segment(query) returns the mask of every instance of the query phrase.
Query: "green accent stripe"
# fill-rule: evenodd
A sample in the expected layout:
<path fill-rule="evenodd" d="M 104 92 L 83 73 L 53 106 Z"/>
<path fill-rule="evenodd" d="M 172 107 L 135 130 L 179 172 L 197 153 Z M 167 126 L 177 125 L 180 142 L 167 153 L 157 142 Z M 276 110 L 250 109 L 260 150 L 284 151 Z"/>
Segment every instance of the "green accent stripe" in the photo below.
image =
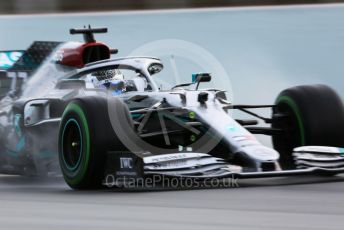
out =
<path fill-rule="evenodd" d="M 78 185 L 83 180 L 86 175 L 89 163 L 90 155 L 90 135 L 88 123 L 85 114 L 83 110 L 78 104 L 74 103 L 70 103 L 67 107 L 62 117 L 64 117 L 67 113 L 72 112 L 76 112 L 74 113 L 78 114 L 83 126 L 85 131 L 86 137 L 85 145 L 86 145 L 85 151 L 86 157 L 85 155 L 86 160 L 82 163 L 81 170 L 77 175 L 75 178 L 69 178 L 65 177 L 65 180 L 69 183 L 73 185 Z"/>
<path fill-rule="evenodd" d="M 301 141 L 301 145 L 304 146 L 306 142 L 305 141 L 305 133 L 304 126 L 300 110 L 299 109 L 299 108 L 293 99 L 288 96 L 281 96 L 277 98 L 276 103 L 277 104 L 284 103 L 288 105 L 293 111 L 296 116 L 300 132 Z"/>

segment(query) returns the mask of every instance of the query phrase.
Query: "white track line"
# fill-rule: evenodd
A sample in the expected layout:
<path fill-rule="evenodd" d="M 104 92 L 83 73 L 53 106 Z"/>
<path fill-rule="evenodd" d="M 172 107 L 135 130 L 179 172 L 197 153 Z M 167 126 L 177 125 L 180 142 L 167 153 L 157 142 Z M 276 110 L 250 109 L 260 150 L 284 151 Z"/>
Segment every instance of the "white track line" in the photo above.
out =
<path fill-rule="evenodd" d="M 274 10 L 287 10 L 294 9 L 292 10 L 307 9 L 316 9 L 333 8 L 344 7 L 344 3 L 330 3 L 326 4 L 307 4 L 289 5 L 267 6 L 228 7 L 220 7 L 202 8 L 180 9 L 165 9 L 143 10 L 136 10 L 114 11 L 90 12 L 59 13 L 50 13 L 36 14 L 0 15 L 0 19 L 28 18 L 49 17 L 69 17 L 92 16 L 90 17 L 97 16 L 124 15 L 133 15 L 156 14 L 164 14 L 195 13 L 223 12 L 249 11 Z"/>

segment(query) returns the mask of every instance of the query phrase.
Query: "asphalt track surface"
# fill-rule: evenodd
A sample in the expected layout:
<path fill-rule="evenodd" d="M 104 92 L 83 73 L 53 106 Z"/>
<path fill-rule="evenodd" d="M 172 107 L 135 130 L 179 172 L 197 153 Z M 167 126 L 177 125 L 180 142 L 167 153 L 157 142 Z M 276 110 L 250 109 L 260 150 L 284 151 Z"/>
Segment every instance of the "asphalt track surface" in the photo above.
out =
<path fill-rule="evenodd" d="M 67 187 L 61 178 L 40 179 L 11 176 L 0 176 L 0 229 L 123 229 L 267 229 L 317 229 L 322 230 L 343 229 L 344 221 L 344 176 L 328 177 L 298 177 L 240 180 L 237 188 L 223 188 L 219 187 L 211 189 L 181 189 L 161 188 L 132 190 L 107 190 L 87 192 L 74 191 Z"/>

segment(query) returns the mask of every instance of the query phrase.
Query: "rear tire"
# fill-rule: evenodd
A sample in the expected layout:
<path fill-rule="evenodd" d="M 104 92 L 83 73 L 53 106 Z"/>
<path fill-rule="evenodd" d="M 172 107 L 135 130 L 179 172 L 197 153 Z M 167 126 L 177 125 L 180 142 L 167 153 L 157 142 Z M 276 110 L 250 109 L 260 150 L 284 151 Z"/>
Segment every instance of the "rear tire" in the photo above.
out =
<path fill-rule="evenodd" d="M 295 169 L 295 164 L 292 155 L 293 148 L 300 146 L 312 145 L 344 147 L 344 109 L 343 104 L 340 98 L 333 89 L 325 85 L 303 85 L 286 89 L 279 94 L 275 102 L 276 107 L 273 110 L 273 120 L 272 127 L 284 130 L 283 135 L 276 135 L 272 137 L 273 145 L 276 150 L 280 153 L 280 163 L 283 169 Z"/>
<path fill-rule="evenodd" d="M 100 97 L 87 97 L 75 99 L 68 104 L 62 116 L 59 134 L 59 161 L 63 176 L 67 184 L 74 189 L 95 189 L 102 188 L 102 183 L 104 176 L 107 151 L 119 151 L 126 150 L 125 146 L 121 143 L 111 125 L 109 117 L 107 99 Z M 119 99 L 115 98 L 109 98 L 110 102 L 114 109 L 119 107 L 128 110 L 127 106 Z M 128 120 L 122 122 L 128 122 Z"/>

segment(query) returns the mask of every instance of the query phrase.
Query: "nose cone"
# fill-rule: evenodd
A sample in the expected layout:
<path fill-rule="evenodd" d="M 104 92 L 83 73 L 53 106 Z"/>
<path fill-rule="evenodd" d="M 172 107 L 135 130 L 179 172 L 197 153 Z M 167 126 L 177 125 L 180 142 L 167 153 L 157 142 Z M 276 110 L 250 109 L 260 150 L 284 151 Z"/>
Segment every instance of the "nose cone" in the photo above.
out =
<path fill-rule="evenodd" d="M 270 148 L 261 145 L 259 146 L 249 146 L 243 147 L 244 152 L 253 159 L 257 161 L 277 161 L 279 158 L 279 153 L 276 151 Z"/>

